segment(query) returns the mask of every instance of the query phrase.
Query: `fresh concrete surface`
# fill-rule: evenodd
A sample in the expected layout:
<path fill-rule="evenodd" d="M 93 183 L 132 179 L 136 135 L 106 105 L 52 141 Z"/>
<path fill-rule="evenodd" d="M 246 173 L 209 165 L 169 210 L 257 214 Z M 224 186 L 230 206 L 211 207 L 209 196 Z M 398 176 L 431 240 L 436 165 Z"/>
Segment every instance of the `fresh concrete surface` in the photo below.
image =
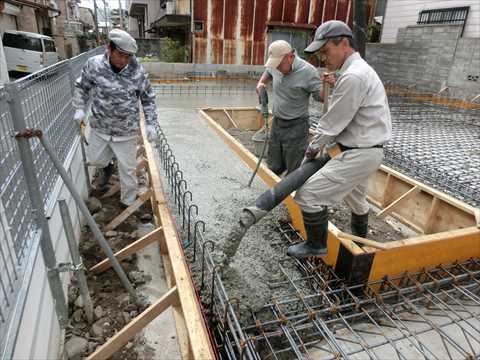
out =
<path fill-rule="evenodd" d="M 176 359 L 181 359 L 175 324 L 171 308 L 169 308 L 161 314 L 145 328 L 143 335 L 145 339 L 144 349 L 138 349 L 139 359 L 171 360 Z M 163 262 L 160 253 L 158 244 L 154 243 L 146 247 L 137 253 L 137 262 L 139 270 L 152 277 L 140 289 L 141 293 L 152 303 L 157 300 L 168 291 L 168 289 L 163 268 Z"/>

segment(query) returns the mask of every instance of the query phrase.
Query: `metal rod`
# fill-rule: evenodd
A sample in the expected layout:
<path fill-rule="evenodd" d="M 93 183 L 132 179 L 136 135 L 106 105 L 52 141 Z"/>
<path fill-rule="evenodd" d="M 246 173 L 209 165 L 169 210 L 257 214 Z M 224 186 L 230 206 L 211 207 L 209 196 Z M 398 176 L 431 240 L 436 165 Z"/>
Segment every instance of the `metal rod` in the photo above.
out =
<path fill-rule="evenodd" d="M 134 301 L 139 301 L 134 289 L 114 254 L 84 202 L 63 167 L 63 166 L 57 158 L 53 149 L 45 136 L 40 133 L 38 137 L 45 150 L 49 156 L 75 201 L 80 210 L 85 217 L 90 228 L 94 236 L 111 262 L 114 270 L 117 274 L 122 284 L 131 296 Z"/>
<path fill-rule="evenodd" d="M 62 219 L 65 233 L 71 257 L 73 266 L 78 282 L 81 295 L 83 299 L 86 316 L 89 324 L 92 324 L 94 320 L 93 311 L 93 305 L 88 288 L 87 282 L 84 270 L 84 266 L 78 250 L 73 227 L 68 207 L 64 199 L 58 200 L 60 212 Z"/>

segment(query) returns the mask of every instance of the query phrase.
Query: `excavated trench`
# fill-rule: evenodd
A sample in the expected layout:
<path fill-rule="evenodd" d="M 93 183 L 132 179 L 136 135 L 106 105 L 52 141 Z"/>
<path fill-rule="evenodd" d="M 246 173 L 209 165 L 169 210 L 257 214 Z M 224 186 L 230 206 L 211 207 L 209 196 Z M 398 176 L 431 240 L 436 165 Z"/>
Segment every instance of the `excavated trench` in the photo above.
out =
<path fill-rule="evenodd" d="M 188 103 L 181 104 L 177 98 L 169 104 L 168 99 L 163 98 L 157 102 L 163 119 L 161 127 L 174 157 L 171 161 L 178 164 L 174 169 L 189 185 L 180 185 L 192 192 L 192 208 L 191 222 L 201 220 L 206 223 L 205 232 L 199 231 L 206 247 L 213 255 L 213 260 L 224 245 L 225 237 L 243 207 L 253 204 L 256 198 L 268 188 L 260 179 L 256 178 L 251 188 L 246 187 L 252 171 L 208 126 L 200 117 L 196 109 L 190 109 Z M 301 276 L 294 261 L 286 256 L 287 243 L 277 225 L 288 222 L 288 214 L 284 206 L 280 205 L 247 232 L 230 267 L 220 275 L 222 284 L 238 319 L 241 327 L 245 328 L 255 322 L 255 313 L 276 298 L 285 297 L 290 291 L 288 284 L 282 283 L 283 270 L 294 276 Z M 172 186 L 167 172 L 162 172 L 164 188 L 179 230 L 183 235 L 186 254 L 190 262 L 193 277 L 202 299 L 211 327 L 221 322 L 226 310 L 212 299 L 216 297 L 219 285 L 212 289 L 212 276 L 208 277 L 208 259 L 204 256 L 207 252 L 193 236 L 193 232 L 198 233 L 196 227 L 186 226 L 184 211 L 190 212 L 189 206 L 179 207 L 178 195 L 176 186 Z M 369 237 L 379 241 L 391 241 L 405 237 L 386 221 L 377 219 L 372 213 Z M 349 232 L 350 212 L 346 206 L 340 205 L 329 210 L 331 221 L 340 229 Z M 236 129 L 229 133 L 250 150 L 254 148 L 251 138 L 253 132 Z M 256 101 L 255 97 L 246 98 L 229 105 L 253 105 Z M 231 98 L 221 98 L 217 96 L 212 102 L 225 106 L 222 100 L 232 102 Z"/>

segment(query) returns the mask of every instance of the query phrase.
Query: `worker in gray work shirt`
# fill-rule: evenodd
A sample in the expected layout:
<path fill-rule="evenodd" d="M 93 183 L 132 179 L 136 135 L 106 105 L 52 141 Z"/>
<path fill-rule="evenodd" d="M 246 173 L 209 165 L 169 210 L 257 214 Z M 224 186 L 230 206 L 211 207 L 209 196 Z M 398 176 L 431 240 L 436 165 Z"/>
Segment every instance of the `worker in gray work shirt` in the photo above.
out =
<path fill-rule="evenodd" d="M 332 20 L 324 23 L 317 29 L 313 42 L 305 49 L 305 53 L 316 53 L 325 64 L 329 71 L 339 70 L 339 75 L 332 92 L 329 109 L 318 122 L 314 136 L 305 154 L 306 160 L 313 159 L 320 155 L 326 146 L 331 143 L 337 143 L 342 151 L 306 181 L 304 185 L 297 190 L 295 200 L 301 207 L 308 241 L 289 247 L 287 254 L 299 258 L 311 256 L 323 255 L 327 253 L 328 215 L 327 207 L 344 200 L 352 211 L 351 227 L 354 235 L 365 237 L 367 233 L 369 206 L 366 200 L 367 178 L 380 167 L 384 155 L 383 144 L 391 137 L 391 117 L 385 89 L 376 72 L 365 62 L 354 48 L 351 29 L 341 21 Z"/>
<path fill-rule="evenodd" d="M 308 144 L 309 120 L 309 100 L 311 93 L 316 100 L 320 102 L 320 93 L 321 83 L 317 70 L 313 66 L 296 55 L 289 43 L 279 39 L 271 44 L 268 52 L 269 56 L 265 65 L 266 69 L 257 84 L 257 93 L 273 79 L 273 121 L 270 136 L 267 162 L 269 167 L 275 174 L 280 175 L 286 170 L 288 174 L 299 167 Z"/>

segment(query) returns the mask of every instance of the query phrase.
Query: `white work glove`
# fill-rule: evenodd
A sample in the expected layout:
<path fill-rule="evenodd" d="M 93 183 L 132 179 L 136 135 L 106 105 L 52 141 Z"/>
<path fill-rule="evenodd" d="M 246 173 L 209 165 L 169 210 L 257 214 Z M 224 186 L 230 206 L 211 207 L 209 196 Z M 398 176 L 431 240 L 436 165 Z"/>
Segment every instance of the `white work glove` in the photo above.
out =
<path fill-rule="evenodd" d="M 74 119 L 79 126 L 85 125 L 85 119 L 86 115 L 84 111 L 81 109 L 77 109 L 74 114 Z"/>
<path fill-rule="evenodd" d="M 154 125 L 147 125 L 146 127 L 146 131 L 147 139 L 149 142 L 153 142 L 157 140 L 158 139 L 158 135 Z"/>

